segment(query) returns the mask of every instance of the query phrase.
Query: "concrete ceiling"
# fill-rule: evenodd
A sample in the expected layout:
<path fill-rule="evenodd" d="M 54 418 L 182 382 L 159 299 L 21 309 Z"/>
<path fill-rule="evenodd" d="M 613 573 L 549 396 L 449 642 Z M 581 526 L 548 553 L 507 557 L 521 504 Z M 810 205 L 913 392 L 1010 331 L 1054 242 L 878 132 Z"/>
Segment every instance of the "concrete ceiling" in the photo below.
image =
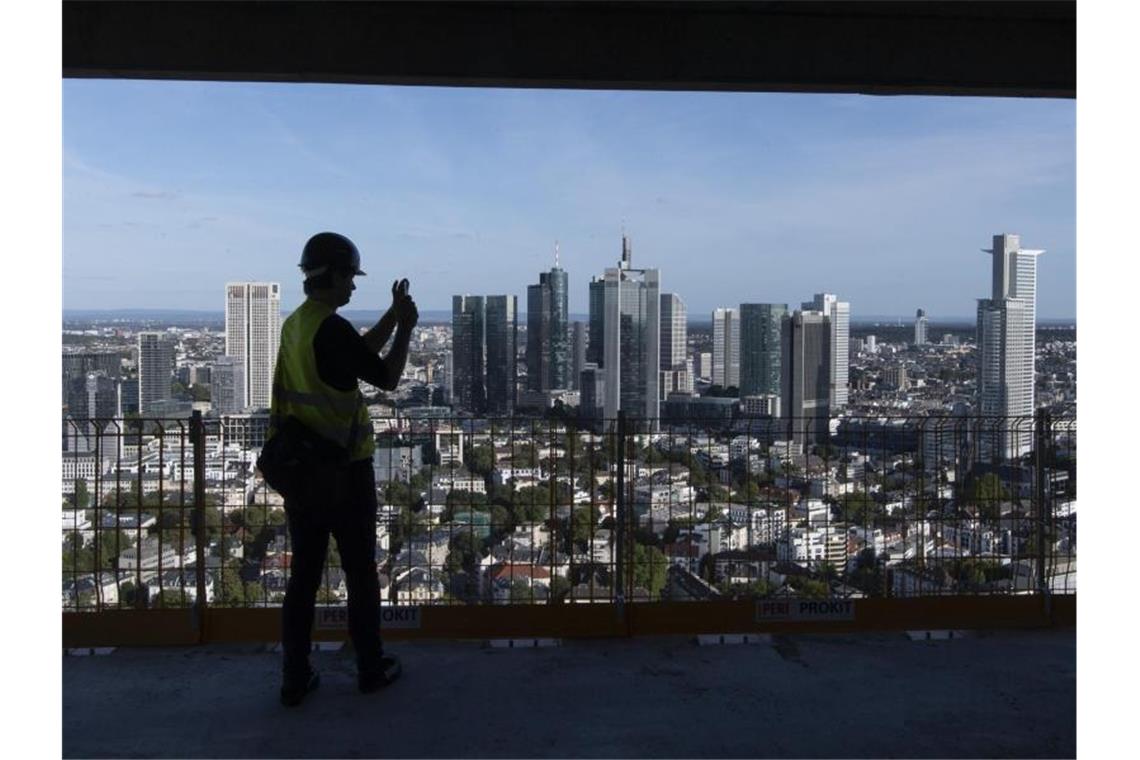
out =
<path fill-rule="evenodd" d="M 539 2 L 118 2 L 67 0 L 63 4 L 63 76 L 82 77 L 610 89 L 712 90 L 1060 97 L 1076 97 L 1076 2 Z"/>

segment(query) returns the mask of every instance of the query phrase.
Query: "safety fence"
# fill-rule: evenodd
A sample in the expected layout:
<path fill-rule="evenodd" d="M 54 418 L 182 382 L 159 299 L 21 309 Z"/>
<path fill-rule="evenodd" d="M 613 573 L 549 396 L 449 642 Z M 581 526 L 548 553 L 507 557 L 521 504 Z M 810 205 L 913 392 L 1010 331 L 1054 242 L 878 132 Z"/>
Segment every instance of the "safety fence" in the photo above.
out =
<path fill-rule="evenodd" d="M 844 416 L 833 420 L 756 417 L 629 419 L 406 417 L 375 418 L 377 448 L 372 463 L 377 485 L 376 562 L 387 623 L 395 629 L 419 615 L 451 620 L 453 632 L 491 630 L 510 608 L 542 608 L 573 630 L 605 632 L 634 618 L 698 619 L 715 609 L 740 610 L 755 622 L 806 619 L 852 621 L 854 611 L 905 600 L 967 603 L 977 610 L 997 597 L 1045 607 L 1076 592 L 1076 435 L 1073 409 L 1041 410 L 1032 418 L 985 418 L 966 416 Z M 186 419 L 64 419 L 63 440 L 63 611 L 70 627 L 91 628 L 92 614 L 132 611 L 131 621 L 187 620 L 201 633 L 213 612 L 257 611 L 255 619 L 275 622 L 289 581 L 291 550 L 284 500 L 263 481 L 254 464 L 269 425 L 265 414 L 207 418 L 197 413 Z M 318 627 L 343 628 L 347 581 L 333 540 L 318 597 Z"/>

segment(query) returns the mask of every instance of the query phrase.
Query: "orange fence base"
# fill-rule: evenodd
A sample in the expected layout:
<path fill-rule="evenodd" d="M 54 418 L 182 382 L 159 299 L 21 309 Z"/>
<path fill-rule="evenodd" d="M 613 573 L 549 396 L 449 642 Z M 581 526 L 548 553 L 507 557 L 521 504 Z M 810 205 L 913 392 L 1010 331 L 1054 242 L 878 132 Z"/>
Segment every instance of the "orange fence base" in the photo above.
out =
<path fill-rule="evenodd" d="M 382 624 L 384 639 L 580 638 L 649 635 L 685 635 L 731 633 L 829 633 L 902 630 L 1033 628 L 1076 625 L 1076 595 L 1043 598 L 1036 595 L 979 597 L 953 596 L 897 599 L 815 600 L 733 600 L 615 604 L 513 605 L 385 607 L 386 624 Z M 63 612 L 63 647 L 122 646 L 185 646 L 199 643 L 277 641 L 280 636 L 280 608 L 207 608 L 201 625 L 191 609 L 153 610 L 111 610 L 95 613 Z M 313 639 L 320 641 L 346 640 L 345 608 L 319 608 Z"/>

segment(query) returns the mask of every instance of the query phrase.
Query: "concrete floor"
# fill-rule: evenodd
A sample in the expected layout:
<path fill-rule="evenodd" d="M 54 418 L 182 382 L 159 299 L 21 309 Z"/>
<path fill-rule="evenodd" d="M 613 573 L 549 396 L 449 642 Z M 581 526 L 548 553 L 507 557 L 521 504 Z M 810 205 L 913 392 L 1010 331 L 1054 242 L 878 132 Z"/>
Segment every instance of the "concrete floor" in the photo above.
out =
<path fill-rule="evenodd" d="M 180 649 L 119 649 L 106 656 L 63 657 L 63 757 L 1074 757 L 1076 752 L 1076 651 L 1075 630 L 979 632 L 961 640 L 911 641 L 903 634 L 774 637 L 768 644 L 697 646 L 693 638 L 668 637 L 564 642 L 562 647 L 524 650 L 491 649 L 478 642 L 432 641 L 392 644 L 406 666 L 403 679 L 385 691 L 365 696 L 355 690 L 353 657 L 347 651 L 315 653 L 323 684 L 300 708 L 285 709 L 277 702 L 279 655 L 255 645 L 217 645 Z"/>

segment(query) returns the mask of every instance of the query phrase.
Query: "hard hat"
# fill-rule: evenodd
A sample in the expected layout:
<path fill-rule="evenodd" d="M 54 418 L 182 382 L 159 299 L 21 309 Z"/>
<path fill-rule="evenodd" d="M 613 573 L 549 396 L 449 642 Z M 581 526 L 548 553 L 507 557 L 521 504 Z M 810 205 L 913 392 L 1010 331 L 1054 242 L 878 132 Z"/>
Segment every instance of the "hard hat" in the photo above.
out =
<path fill-rule="evenodd" d="M 357 247 L 345 236 L 331 232 L 321 232 L 311 237 L 304 247 L 299 266 L 307 279 L 317 276 L 331 269 L 350 270 L 356 275 L 362 276 L 367 274 L 360 269 L 360 256 Z"/>

